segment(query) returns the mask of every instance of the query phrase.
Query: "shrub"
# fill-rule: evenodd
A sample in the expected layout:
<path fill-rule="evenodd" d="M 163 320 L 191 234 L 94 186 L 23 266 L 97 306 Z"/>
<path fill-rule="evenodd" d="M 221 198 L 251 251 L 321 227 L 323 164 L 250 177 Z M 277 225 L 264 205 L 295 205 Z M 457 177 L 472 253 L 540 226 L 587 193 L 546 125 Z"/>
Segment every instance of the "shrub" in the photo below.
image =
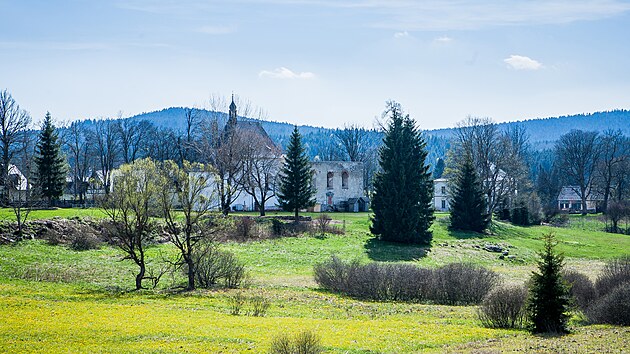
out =
<path fill-rule="evenodd" d="M 433 287 L 431 297 L 433 301 L 442 304 L 473 304 L 480 303 L 484 297 L 498 281 L 498 274 L 482 267 L 464 263 L 453 263 L 437 269 L 434 274 L 433 279 Z"/>
<path fill-rule="evenodd" d="M 630 326 L 630 297 L 630 282 L 626 282 L 613 289 L 594 303 L 593 305 L 588 308 L 586 313 L 589 320 L 595 323 L 601 323 L 617 325 Z"/>
<path fill-rule="evenodd" d="M 604 268 L 601 275 L 598 278 L 595 285 L 599 296 L 602 297 L 609 293 L 620 284 L 626 282 L 630 282 L 630 257 L 621 257 L 623 258 L 614 259 L 607 264 Z"/>
<path fill-rule="evenodd" d="M 314 273 L 315 281 L 322 287 L 335 292 L 341 292 L 346 291 L 348 276 L 353 264 L 345 263 L 335 256 L 332 256 L 329 260 L 315 265 L 314 268 Z M 355 261 L 354 265 L 358 266 Z"/>
<path fill-rule="evenodd" d="M 332 219 L 329 215 L 325 213 L 322 213 L 318 215 L 318 217 L 314 221 L 317 232 L 322 236 L 324 236 L 329 230 Z"/>
<path fill-rule="evenodd" d="M 434 270 L 420 268 L 410 264 L 390 264 L 372 263 L 365 265 L 361 265 L 356 262 L 344 262 L 333 256 L 330 260 L 316 265 L 314 270 L 316 282 L 323 288 L 336 292 L 343 293 L 352 297 L 371 300 L 420 301 L 431 301 L 443 304 L 462 304 L 479 303 L 490 289 L 499 279 L 497 274 L 484 268 L 466 264 L 453 264 Z"/>
<path fill-rule="evenodd" d="M 580 310 L 585 311 L 597 298 L 597 293 L 593 282 L 585 275 L 576 271 L 566 271 L 562 273 L 562 278 L 569 286 L 569 292 L 571 296 L 575 301 L 575 304 Z"/>
<path fill-rule="evenodd" d="M 516 328 L 522 325 L 525 312 L 525 304 L 527 296 L 527 290 L 521 286 L 512 286 L 510 287 L 496 287 L 484 297 L 483 301 L 478 311 L 479 318 L 484 326 L 492 328 Z"/>
<path fill-rule="evenodd" d="M 94 234 L 88 233 L 79 233 L 75 235 L 71 238 L 70 248 L 76 251 L 81 251 L 93 249 L 99 249 L 101 242 Z"/>
<path fill-rule="evenodd" d="M 266 313 L 270 306 L 270 301 L 266 298 L 262 296 L 258 295 L 250 298 L 247 300 L 250 304 L 250 310 L 247 314 L 255 317 L 263 317 Z"/>
<path fill-rule="evenodd" d="M 228 297 L 228 301 L 230 309 L 230 314 L 236 316 L 240 314 L 242 308 L 245 303 L 246 299 L 240 292 Z"/>
<path fill-rule="evenodd" d="M 288 335 L 284 334 L 277 337 L 272 341 L 270 353 L 275 354 L 318 354 L 323 352 L 320 342 L 320 337 L 309 331 L 306 331 L 299 333 L 292 339 Z"/>
<path fill-rule="evenodd" d="M 211 288 L 221 283 L 224 287 L 231 288 L 236 288 L 243 285 L 247 278 L 246 269 L 243 263 L 238 260 L 231 252 L 217 250 L 214 245 L 205 245 L 197 250 L 194 255 L 196 267 L 195 278 L 196 284 L 202 288 Z"/>

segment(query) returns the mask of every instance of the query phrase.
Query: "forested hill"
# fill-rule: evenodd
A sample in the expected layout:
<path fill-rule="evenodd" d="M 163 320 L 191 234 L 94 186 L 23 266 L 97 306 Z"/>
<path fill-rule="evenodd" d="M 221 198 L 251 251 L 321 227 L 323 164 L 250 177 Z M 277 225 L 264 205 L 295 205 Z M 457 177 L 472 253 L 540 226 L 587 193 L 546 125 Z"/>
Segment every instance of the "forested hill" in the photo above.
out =
<path fill-rule="evenodd" d="M 602 132 L 609 129 L 616 130 L 621 130 L 625 135 L 630 136 L 630 110 L 613 110 L 608 111 L 557 117 L 533 119 L 506 123 L 498 123 L 499 127 L 502 128 L 514 125 L 520 125 L 525 127 L 530 137 L 530 141 L 534 147 L 543 147 L 551 145 L 562 135 L 573 129 Z M 427 131 L 427 133 L 436 136 L 450 138 L 455 130 L 451 128 Z"/>
<path fill-rule="evenodd" d="M 630 135 L 630 110 L 615 110 L 611 111 L 540 119 L 535 119 L 506 123 L 499 123 L 499 127 L 507 127 L 511 125 L 523 125 L 530 136 L 530 141 L 535 149 L 550 147 L 562 135 L 573 129 L 577 129 L 601 132 L 608 129 L 622 130 L 625 135 Z M 185 108 L 176 107 L 138 115 L 130 118 L 136 120 L 148 120 L 158 126 L 179 130 L 183 129 L 185 124 Z M 320 155 L 327 149 L 325 145 L 334 141 L 331 137 L 334 133 L 334 129 L 306 126 L 300 126 L 299 128 L 304 137 L 304 141 L 307 145 L 311 156 Z M 452 136 L 454 132 L 452 128 L 425 131 L 430 153 L 430 160 L 444 155 L 448 146 L 448 141 Z M 260 121 L 263 127 L 274 141 L 279 145 L 285 147 L 294 125 L 286 122 Z M 227 114 L 221 113 L 217 114 L 206 110 L 198 110 L 199 115 L 209 117 L 218 117 L 220 125 L 224 124 L 227 118 Z M 381 133 L 369 130 L 370 141 L 379 144 Z"/>

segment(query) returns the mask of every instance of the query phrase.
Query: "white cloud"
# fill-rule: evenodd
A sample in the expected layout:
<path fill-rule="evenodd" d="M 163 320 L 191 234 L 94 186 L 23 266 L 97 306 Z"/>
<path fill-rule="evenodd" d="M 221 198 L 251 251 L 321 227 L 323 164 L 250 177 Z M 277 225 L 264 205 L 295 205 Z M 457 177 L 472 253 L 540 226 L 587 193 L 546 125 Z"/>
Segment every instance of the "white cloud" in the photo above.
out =
<path fill-rule="evenodd" d="M 204 26 L 200 28 L 199 27 L 198 32 L 199 32 L 212 35 L 220 35 L 227 34 L 231 33 L 235 31 L 233 27 L 221 26 Z"/>
<path fill-rule="evenodd" d="M 278 79 L 311 79 L 315 78 L 315 74 L 311 72 L 301 72 L 297 73 L 285 67 L 281 67 L 275 69 L 271 71 L 265 70 L 261 71 L 258 75 L 259 77 L 264 78 L 264 77 Z"/>
<path fill-rule="evenodd" d="M 504 59 L 504 61 L 508 66 L 509 68 L 517 70 L 537 70 L 543 68 L 542 63 L 530 58 L 525 56 L 515 55 L 510 55 L 509 58 Z"/>
<path fill-rule="evenodd" d="M 440 43 L 447 43 L 452 41 L 453 39 L 447 36 L 440 36 L 442 37 L 435 38 L 434 41 Z"/>
<path fill-rule="evenodd" d="M 394 38 L 401 38 L 408 37 L 410 36 L 408 32 L 406 31 L 402 31 L 404 32 L 397 32 L 394 34 Z"/>

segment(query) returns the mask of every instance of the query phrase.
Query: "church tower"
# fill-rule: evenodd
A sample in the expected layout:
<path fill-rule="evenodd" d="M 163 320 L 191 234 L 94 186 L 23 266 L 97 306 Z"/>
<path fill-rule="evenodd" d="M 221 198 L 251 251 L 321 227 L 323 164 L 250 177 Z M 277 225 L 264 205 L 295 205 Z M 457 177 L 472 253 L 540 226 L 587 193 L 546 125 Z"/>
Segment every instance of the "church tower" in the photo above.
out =
<path fill-rule="evenodd" d="M 235 103 L 234 102 L 234 96 L 232 93 L 232 99 L 231 103 L 229 107 L 229 116 L 228 123 L 227 121 L 228 126 L 234 127 L 236 125 L 237 121 L 237 108 Z"/>

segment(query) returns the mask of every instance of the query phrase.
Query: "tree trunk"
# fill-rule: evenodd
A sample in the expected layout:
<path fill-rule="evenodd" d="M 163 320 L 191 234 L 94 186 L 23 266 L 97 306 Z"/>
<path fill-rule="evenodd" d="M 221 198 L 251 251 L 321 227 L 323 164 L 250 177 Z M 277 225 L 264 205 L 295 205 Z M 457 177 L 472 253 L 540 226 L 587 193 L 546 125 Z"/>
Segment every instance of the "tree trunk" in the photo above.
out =
<path fill-rule="evenodd" d="M 295 208 L 295 221 L 296 223 L 299 222 L 299 209 L 297 208 Z"/>
<path fill-rule="evenodd" d="M 146 271 L 146 267 L 144 263 L 145 262 L 139 262 L 140 271 L 137 275 L 135 280 L 136 284 L 136 290 L 140 290 L 143 289 L 142 284 L 142 280 L 144 279 Z"/>
<path fill-rule="evenodd" d="M 187 274 L 188 278 L 188 283 L 187 290 L 191 291 L 195 289 L 195 276 L 194 265 L 192 259 L 193 258 L 188 258 L 186 261 L 188 268 Z"/>

